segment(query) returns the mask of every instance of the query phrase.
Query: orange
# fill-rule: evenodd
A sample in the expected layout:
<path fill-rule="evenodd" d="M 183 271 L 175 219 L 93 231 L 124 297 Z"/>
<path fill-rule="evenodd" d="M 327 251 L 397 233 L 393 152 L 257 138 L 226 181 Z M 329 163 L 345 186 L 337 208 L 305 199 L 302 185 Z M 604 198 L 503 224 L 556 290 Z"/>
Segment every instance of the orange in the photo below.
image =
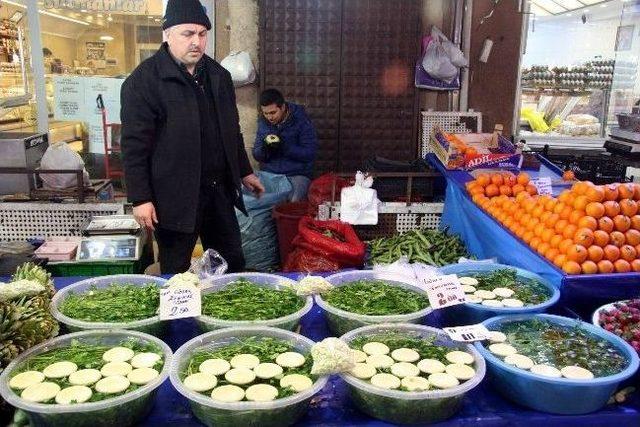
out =
<path fill-rule="evenodd" d="M 544 213 L 540 216 L 540 220 L 546 227 L 546 223 L 552 215 L 554 215 L 553 213 L 548 211 L 544 211 Z"/>
<path fill-rule="evenodd" d="M 541 241 L 545 241 L 541 238 L 544 233 L 546 229 L 542 223 L 538 223 L 534 230 L 534 234 L 536 237 L 540 237 Z"/>
<path fill-rule="evenodd" d="M 583 211 L 573 210 L 575 211 L 572 211 L 568 219 L 569 223 L 576 225 L 578 225 L 579 222 L 582 217 L 586 216 L 586 213 Z"/>
<path fill-rule="evenodd" d="M 621 259 L 623 259 L 630 262 L 637 258 L 637 252 L 635 248 L 633 246 L 629 245 L 623 245 L 620 249 L 621 255 Z"/>
<path fill-rule="evenodd" d="M 556 256 L 553 261 L 554 265 L 558 267 L 558 268 L 562 268 L 562 267 L 566 261 L 566 255 L 562 254 L 560 254 Z"/>
<path fill-rule="evenodd" d="M 604 199 L 605 193 L 603 188 L 598 186 L 590 186 L 585 194 L 585 195 L 590 202 L 602 202 Z"/>
<path fill-rule="evenodd" d="M 499 186 L 500 194 L 508 196 L 512 196 L 512 188 L 508 185 L 502 185 L 500 187 Z"/>
<path fill-rule="evenodd" d="M 618 202 L 614 201 L 605 201 L 603 205 L 605 208 L 605 215 L 611 218 L 612 218 L 619 214 L 620 212 L 620 206 Z"/>
<path fill-rule="evenodd" d="M 526 243 L 530 243 L 531 241 L 534 237 L 534 235 L 532 231 L 527 231 L 523 234 L 522 238 Z"/>
<path fill-rule="evenodd" d="M 525 172 L 520 172 L 517 177 L 517 183 L 520 185 L 525 186 L 530 182 L 530 178 L 528 174 Z"/>
<path fill-rule="evenodd" d="M 542 233 L 541 238 L 543 242 L 551 243 L 551 239 L 555 236 L 555 231 L 552 229 L 550 229 L 544 228 Z M 554 246 L 557 247 L 557 246 L 558 245 Z"/>
<path fill-rule="evenodd" d="M 531 195 L 536 195 L 537 193 L 537 189 L 534 185 L 530 184 L 529 183 L 526 187 L 526 191 Z"/>
<path fill-rule="evenodd" d="M 500 186 L 504 184 L 504 180 L 503 175 L 502 175 L 498 173 L 494 173 L 493 175 L 492 173 L 491 180 L 492 184 L 493 184 L 499 187 Z"/>
<path fill-rule="evenodd" d="M 564 208 L 560 214 L 559 214 L 561 219 L 565 219 L 568 220 L 572 212 L 572 208 L 568 206 Z"/>
<path fill-rule="evenodd" d="M 517 180 L 515 176 L 513 174 L 509 173 L 505 173 L 504 175 L 503 173 L 504 185 L 508 185 L 509 187 L 513 187 L 516 183 L 517 185 Z"/>
<path fill-rule="evenodd" d="M 512 191 L 514 195 L 517 195 L 522 192 L 525 191 L 525 187 L 519 184 L 517 184 L 513 186 Z"/>
<path fill-rule="evenodd" d="M 504 226 L 509 229 L 512 230 L 515 223 L 515 221 L 513 218 L 509 217 L 507 217 L 504 221 Z"/>
<path fill-rule="evenodd" d="M 623 183 L 618 186 L 618 190 L 619 194 L 618 197 L 620 200 L 625 199 L 632 199 L 634 198 L 635 188 L 634 184 L 630 183 Z"/>
<path fill-rule="evenodd" d="M 574 243 L 572 239 L 564 239 L 559 245 L 558 247 L 560 251 L 562 254 L 566 254 L 571 246 L 575 244 Z"/>
<path fill-rule="evenodd" d="M 601 230 L 598 230 L 594 231 L 594 244 L 600 247 L 604 247 L 609 243 L 610 239 L 609 233 L 605 231 Z"/>
<path fill-rule="evenodd" d="M 608 233 L 611 233 L 614 229 L 614 223 L 612 219 L 608 217 L 603 217 L 599 219 L 598 223 L 599 229 L 604 231 Z"/>
<path fill-rule="evenodd" d="M 619 192 L 616 184 L 610 184 L 604 186 L 605 198 L 605 200 L 610 201 L 618 200 Z"/>
<path fill-rule="evenodd" d="M 514 234 L 520 238 L 523 236 L 526 230 L 525 228 L 520 225 L 516 225 L 514 228 Z"/>
<path fill-rule="evenodd" d="M 588 259 L 596 263 L 600 261 L 604 258 L 604 251 L 601 247 L 597 246 L 593 245 L 595 246 L 592 246 L 587 249 L 588 255 Z"/>
<path fill-rule="evenodd" d="M 543 242 L 539 244 L 537 248 L 538 253 L 544 256 L 545 253 L 550 249 L 551 249 L 549 243 L 548 243 Z"/>
<path fill-rule="evenodd" d="M 634 200 L 636 201 L 640 201 L 640 184 L 636 183 L 634 185 Z"/>
<path fill-rule="evenodd" d="M 560 219 L 559 215 L 554 213 L 552 213 L 547 219 L 545 222 L 545 225 L 549 228 L 554 228 L 556 224 Z"/>
<path fill-rule="evenodd" d="M 631 264 L 627 261 L 622 259 L 618 259 L 618 260 L 614 262 L 614 267 L 616 272 L 619 273 L 626 273 L 631 271 Z"/>
<path fill-rule="evenodd" d="M 549 242 L 551 247 L 554 248 L 559 248 L 560 243 L 564 240 L 563 236 L 558 234 L 554 234 L 550 240 Z"/>
<path fill-rule="evenodd" d="M 550 211 L 552 212 L 556 204 L 558 203 L 558 199 L 552 198 L 545 201 L 545 210 Z"/>
<path fill-rule="evenodd" d="M 592 230 L 588 228 L 580 228 L 574 235 L 574 242 L 587 248 L 593 244 L 594 240 L 594 235 Z"/>
<path fill-rule="evenodd" d="M 564 203 L 572 203 L 574 198 L 573 193 L 569 190 L 563 190 L 558 197 L 558 201 Z"/>
<path fill-rule="evenodd" d="M 597 263 L 599 273 L 603 274 L 612 273 L 614 270 L 614 266 L 612 262 L 608 260 L 601 260 L 601 261 Z"/>
<path fill-rule="evenodd" d="M 549 261 L 553 262 L 553 261 L 560 253 L 558 249 L 556 248 L 551 247 L 543 254 Z"/>
<path fill-rule="evenodd" d="M 631 267 L 634 272 L 640 272 L 640 259 L 636 259 L 631 262 Z"/>
<path fill-rule="evenodd" d="M 580 245 L 571 245 L 567 250 L 566 254 L 569 261 L 574 261 L 580 264 L 586 260 L 588 255 L 587 250 L 584 246 Z"/>
<path fill-rule="evenodd" d="M 535 229 L 538 225 L 539 223 L 539 219 L 535 218 L 532 217 L 529 221 L 528 223 L 524 224 L 525 228 L 527 228 L 528 229 L 526 230 L 535 231 Z"/>
<path fill-rule="evenodd" d="M 544 206 L 540 204 L 541 205 L 537 205 L 535 209 L 532 211 L 532 215 L 537 218 L 539 218 L 543 215 L 542 214 L 546 212 L 544 209 Z"/>
<path fill-rule="evenodd" d="M 562 234 L 565 238 L 569 239 L 573 239 L 577 230 L 578 230 L 577 226 L 570 224 L 569 224 L 562 230 Z"/>
<path fill-rule="evenodd" d="M 592 261 L 589 260 L 584 262 L 581 266 L 581 270 L 583 274 L 595 274 L 598 272 L 598 268 L 596 263 Z"/>
<path fill-rule="evenodd" d="M 638 211 L 638 205 L 636 201 L 629 199 L 624 199 L 620 201 L 620 209 L 622 214 L 629 217 L 633 217 Z"/>
<path fill-rule="evenodd" d="M 525 202 L 524 207 L 527 213 L 532 213 L 535 208 L 537 207 L 536 200 L 534 199 L 530 199 Z"/>
<path fill-rule="evenodd" d="M 578 181 L 580 182 L 577 182 L 572 186 L 571 191 L 578 196 L 586 194 L 590 186 L 588 183 L 583 181 Z"/>
<path fill-rule="evenodd" d="M 595 218 L 598 219 L 604 216 L 605 212 L 605 209 L 603 204 L 599 202 L 591 202 L 585 207 L 586 214 Z"/>
<path fill-rule="evenodd" d="M 563 271 L 570 275 L 576 275 L 581 274 L 582 269 L 580 264 L 574 261 L 569 260 L 564 263 L 562 267 Z"/>
<path fill-rule="evenodd" d="M 575 174 L 572 170 L 568 170 L 563 173 L 562 178 L 565 181 L 572 181 L 576 179 Z"/>
<path fill-rule="evenodd" d="M 529 243 L 530 247 L 535 250 L 537 250 L 538 246 L 542 243 L 540 238 L 538 237 L 534 237 Z"/>
<path fill-rule="evenodd" d="M 621 232 L 625 232 L 631 228 L 631 221 L 629 217 L 624 215 L 617 215 L 617 216 L 613 218 L 615 229 Z"/>
<path fill-rule="evenodd" d="M 620 258 L 620 249 L 617 247 L 613 245 L 606 245 L 604 249 L 604 258 L 610 261 L 613 262 Z"/>
<path fill-rule="evenodd" d="M 640 230 L 640 215 L 637 214 L 630 218 L 631 220 L 631 224 L 632 228 L 636 230 Z"/>
<path fill-rule="evenodd" d="M 588 216 L 584 216 L 579 219 L 579 220 L 577 224 L 579 228 L 587 228 L 593 231 L 597 230 L 598 228 L 598 222 L 595 218 Z"/>
<path fill-rule="evenodd" d="M 558 234 L 562 234 L 564 230 L 569 224 L 567 220 L 565 219 L 561 219 L 557 221 L 554 227 L 554 229 Z"/>
<path fill-rule="evenodd" d="M 616 231 L 610 233 L 610 243 L 615 246 L 620 247 L 625 244 L 626 240 L 625 236 L 622 232 Z"/>
<path fill-rule="evenodd" d="M 531 197 L 528 192 L 524 191 L 522 191 L 517 193 L 516 200 L 521 201 Z"/>
<path fill-rule="evenodd" d="M 573 208 L 580 211 L 585 210 L 587 205 L 590 203 L 589 199 L 584 195 L 580 195 L 575 198 L 573 202 Z"/>
<path fill-rule="evenodd" d="M 481 186 L 484 187 L 488 186 L 490 184 L 491 180 L 490 176 L 489 175 L 485 173 L 480 173 L 476 178 L 477 183 Z"/>
<path fill-rule="evenodd" d="M 640 231 L 634 229 L 630 229 L 625 233 L 625 237 L 626 243 L 631 245 L 636 246 L 640 244 Z"/>
<path fill-rule="evenodd" d="M 499 195 L 500 194 L 500 190 L 498 186 L 494 184 L 489 184 L 485 189 L 485 195 L 488 197 L 494 197 Z"/>

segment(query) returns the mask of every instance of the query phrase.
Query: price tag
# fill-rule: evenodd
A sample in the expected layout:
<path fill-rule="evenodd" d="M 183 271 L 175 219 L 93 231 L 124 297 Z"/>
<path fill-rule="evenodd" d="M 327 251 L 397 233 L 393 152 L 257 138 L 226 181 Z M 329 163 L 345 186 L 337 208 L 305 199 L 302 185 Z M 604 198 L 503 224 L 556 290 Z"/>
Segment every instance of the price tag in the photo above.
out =
<path fill-rule="evenodd" d="M 532 179 L 531 182 L 537 189 L 539 195 L 552 195 L 552 185 L 550 177 L 540 177 L 542 178 Z"/>
<path fill-rule="evenodd" d="M 432 276 L 421 275 L 418 279 L 419 285 L 423 287 L 427 292 L 431 307 L 434 309 L 438 309 L 455 305 L 462 304 L 465 302 L 465 294 L 456 275 Z"/>
<path fill-rule="evenodd" d="M 485 340 L 490 338 L 490 333 L 484 325 L 480 324 L 476 324 L 474 325 L 470 325 L 454 327 L 448 327 L 442 328 L 449 336 L 453 341 L 467 342 L 480 341 Z"/>
<path fill-rule="evenodd" d="M 172 286 L 168 288 L 162 288 L 160 291 L 160 306 L 159 314 L 160 320 L 168 320 L 192 317 L 201 316 L 201 291 L 196 285 L 186 283 Z"/>

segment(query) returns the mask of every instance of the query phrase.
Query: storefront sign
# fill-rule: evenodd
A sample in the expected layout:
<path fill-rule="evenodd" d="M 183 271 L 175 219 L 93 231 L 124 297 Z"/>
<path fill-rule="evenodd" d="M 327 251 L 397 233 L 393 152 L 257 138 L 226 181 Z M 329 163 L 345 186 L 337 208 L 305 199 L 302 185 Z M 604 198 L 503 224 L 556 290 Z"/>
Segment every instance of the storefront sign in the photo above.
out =
<path fill-rule="evenodd" d="M 69 9 L 77 11 L 84 10 L 95 12 L 112 12 L 133 13 L 144 14 L 148 9 L 148 0 L 44 0 L 43 5 L 45 9 Z"/>
<path fill-rule="evenodd" d="M 54 76 L 54 100 L 56 101 L 54 105 L 54 119 L 64 121 L 84 121 L 85 117 L 84 104 L 84 82 L 81 77 L 63 76 Z"/>

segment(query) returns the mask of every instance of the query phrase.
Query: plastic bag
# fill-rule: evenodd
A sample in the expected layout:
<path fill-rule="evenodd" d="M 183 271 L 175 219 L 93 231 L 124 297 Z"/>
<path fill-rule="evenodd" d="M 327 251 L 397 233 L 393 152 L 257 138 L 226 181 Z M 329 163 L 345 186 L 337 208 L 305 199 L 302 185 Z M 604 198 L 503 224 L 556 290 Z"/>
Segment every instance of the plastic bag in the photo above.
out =
<path fill-rule="evenodd" d="M 336 197 L 340 194 L 341 190 L 349 185 L 348 181 L 333 174 L 325 174 L 312 181 L 309 187 L 308 193 L 309 209 L 309 215 L 315 217 L 318 213 L 318 207 L 324 203 L 331 200 L 333 183 L 335 179 L 335 193 Z"/>
<path fill-rule="evenodd" d="M 316 253 L 316 252 L 310 250 L 299 248 L 295 248 L 288 256 L 283 269 L 284 272 L 305 272 L 309 273 L 318 272 L 332 272 L 337 271 L 341 268 L 340 264 Z"/>
<path fill-rule="evenodd" d="M 426 72 L 432 77 L 445 82 L 451 82 L 458 76 L 458 69 L 451 61 L 439 38 L 433 37 L 427 47 L 423 58 L 422 65 Z"/>
<path fill-rule="evenodd" d="M 323 340 L 313 345 L 311 349 L 311 355 L 313 359 L 313 363 L 311 371 L 311 375 L 326 375 L 337 374 L 350 371 L 356 366 L 356 360 L 354 352 L 349 347 L 347 343 L 338 338 L 331 337 Z"/>
<path fill-rule="evenodd" d="M 365 245 L 359 238 L 351 225 L 338 221 L 325 221 L 315 220 L 310 217 L 302 217 L 298 225 L 298 235 L 312 248 L 317 251 L 324 251 L 330 259 L 344 266 L 358 267 L 362 266 L 365 253 Z"/>
<path fill-rule="evenodd" d="M 70 149 L 68 145 L 64 142 L 59 142 L 49 146 L 43 156 L 40 163 L 40 169 L 45 170 L 83 170 L 83 185 L 87 187 L 90 183 L 88 172 L 84 168 L 84 162 L 79 154 Z M 75 173 L 65 173 L 61 174 L 41 174 L 40 176 L 44 183 L 46 188 L 63 189 L 77 186 L 77 179 Z"/>
<path fill-rule="evenodd" d="M 221 65 L 230 72 L 234 86 L 239 87 L 253 83 L 256 77 L 256 73 L 255 68 L 248 53 L 244 51 L 233 51 L 221 61 Z"/>
<path fill-rule="evenodd" d="M 228 264 L 224 258 L 216 251 L 212 249 L 207 249 L 200 258 L 191 261 L 191 265 L 188 272 L 194 274 L 199 278 L 201 286 L 204 287 L 210 286 L 210 282 L 217 276 L 223 275 L 228 270 Z"/>
<path fill-rule="evenodd" d="M 356 181 L 354 186 L 343 188 L 341 192 L 340 220 L 353 225 L 376 225 L 378 222 L 378 209 L 380 201 L 378 200 L 376 190 L 372 189 L 373 179 L 365 176 L 361 171 L 356 172 Z"/>
<path fill-rule="evenodd" d="M 441 42 L 444 50 L 452 64 L 457 67 L 468 67 L 468 60 L 464 56 L 463 52 L 453 43 L 452 43 L 438 27 L 433 26 L 431 32 L 432 38 L 438 38 Z"/>

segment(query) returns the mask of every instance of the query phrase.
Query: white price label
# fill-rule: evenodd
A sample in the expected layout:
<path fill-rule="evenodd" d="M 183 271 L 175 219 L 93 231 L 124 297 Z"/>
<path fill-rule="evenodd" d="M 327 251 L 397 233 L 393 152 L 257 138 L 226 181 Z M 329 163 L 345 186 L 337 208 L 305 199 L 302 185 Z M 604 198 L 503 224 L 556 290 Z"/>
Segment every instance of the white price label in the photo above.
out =
<path fill-rule="evenodd" d="M 418 282 L 427 292 L 431 307 L 434 309 L 438 309 L 455 305 L 462 304 L 465 302 L 465 294 L 456 275 L 435 276 L 426 276 L 420 275 Z"/>
<path fill-rule="evenodd" d="M 490 338 L 490 333 L 484 325 L 480 324 L 476 324 L 474 325 L 470 325 L 454 327 L 448 327 L 442 328 L 449 336 L 453 341 L 467 342 L 480 341 L 485 340 Z"/>
<path fill-rule="evenodd" d="M 542 177 L 540 178 L 532 179 L 531 182 L 537 189 L 539 195 L 552 195 L 552 185 L 550 177 Z"/>
<path fill-rule="evenodd" d="M 166 288 L 161 289 L 160 294 L 160 307 L 159 314 L 160 320 L 167 320 L 193 317 L 201 316 L 201 290 L 196 286 L 192 284 L 181 284 Z"/>

